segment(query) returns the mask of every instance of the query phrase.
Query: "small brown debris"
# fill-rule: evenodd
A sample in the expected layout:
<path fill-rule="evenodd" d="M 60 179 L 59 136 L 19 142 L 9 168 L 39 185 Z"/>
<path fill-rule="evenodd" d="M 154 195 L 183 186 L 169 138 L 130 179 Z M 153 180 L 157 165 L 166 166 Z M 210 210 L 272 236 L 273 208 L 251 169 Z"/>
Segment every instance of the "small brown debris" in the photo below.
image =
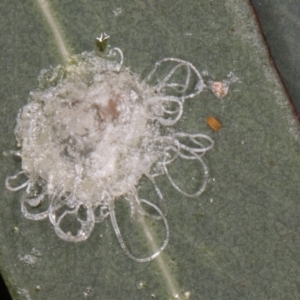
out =
<path fill-rule="evenodd" d="M 207 116 L 206 122 L 207 120 L 207 125 L 212 129 L 215 131 L 219 131 L 222 127 L 222 124 L 220 120 L 213 116 L 209 116 L 208 118 Z"/>

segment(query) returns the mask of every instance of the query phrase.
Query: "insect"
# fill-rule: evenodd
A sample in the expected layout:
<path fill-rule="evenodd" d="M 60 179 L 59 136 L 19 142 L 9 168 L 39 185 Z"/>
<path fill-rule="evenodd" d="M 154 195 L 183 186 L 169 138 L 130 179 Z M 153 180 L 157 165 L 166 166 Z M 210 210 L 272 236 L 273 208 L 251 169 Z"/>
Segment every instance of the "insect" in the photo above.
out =
<path fill-rule="evenodd" d="M 104 52 L 107 46 L 107 42 L 110 37 L 109 35 L 105 33 L 101 33 L 100 37 L 96 38 L 96 43 L 100 51 L 100 52 Z"/>
<path fill-rule="evenodd" d="M 208 126 L 215 131 L 219 131 L 222 127 L 222 125 L 221 121 L 217 118 L 213 116 L 208 116 L 206 120 Z"/>

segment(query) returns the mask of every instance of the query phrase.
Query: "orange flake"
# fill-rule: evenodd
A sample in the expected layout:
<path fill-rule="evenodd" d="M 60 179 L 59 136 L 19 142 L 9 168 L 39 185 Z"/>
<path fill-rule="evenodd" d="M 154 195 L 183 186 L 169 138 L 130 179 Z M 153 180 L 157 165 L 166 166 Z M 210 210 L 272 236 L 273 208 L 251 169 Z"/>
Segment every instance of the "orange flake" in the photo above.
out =
<path fill-rule="evenodd" d="M 208 116 L 210 117 L 207 117 L 206 121 L 208 126 L 215 131 L 219 131 L 222 127 L 222 124 L 220 120 L 213 116 Z"/>

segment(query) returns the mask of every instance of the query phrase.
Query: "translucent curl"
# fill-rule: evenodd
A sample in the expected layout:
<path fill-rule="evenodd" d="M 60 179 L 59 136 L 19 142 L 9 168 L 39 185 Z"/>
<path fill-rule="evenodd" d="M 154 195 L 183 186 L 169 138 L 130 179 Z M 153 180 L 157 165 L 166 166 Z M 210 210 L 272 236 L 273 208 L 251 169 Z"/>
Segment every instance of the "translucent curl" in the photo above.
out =
<path fill-rule="evenodd" d="M 173 187 L 179 192 L 187 197 L 194 198 L 201 195 L 204 191 L 206 187 L 208 179 L 208 169 L 201 157 L 195 155 L 194 153 L 195 157 L 194 159 L 197 159 L 201 165 L 202 165 L 204 178 L 202 183 L 198 189 L 197 192 L 193 193 L 188 193 L 182 190 L 174 181 L 170 175 L 166 163 L 162 162 L 162 164 L 165 173 Z"/>
<path fill-rule="evenodd" d="M 183 137 L 187 137 L 199 147 L 193 147 L 187 146 L 181 143 L 177 139 L 170 137 L 164 139 L 165 143 L 167 140 L 170 144 L 164 148 L 164 157 L 163 161 L 159 163 L 162 167 L 165 174 L 174 188 L 179 192 L 184 195 L 192 198 L 200 196 L 204 191 L 206 187 L 208 179 L 208 168 L 202 158 L 205 153 L 213 147 L 214 143 L 212 139 L 205 135 L 199 134 L 192 135 L 183 133 L 178 133 L 174 136 Z M 202 184 L 200 185 L 195 193 L 188 193 L 182 190 L 175 182 L 172 178 L 168 170 L 167 165 L 175 161 L 179 157 L 189 160 L 197 160 L 200 164 L 203 170 L 203 177 Z M 203 138 L 209 141 L 211 143 L 207 146 L 205 146 L 195 138 L 199 137 Z M 170 153 L 170 151 L 174 152 L 173 157 Z"/>
<path fill-rule="evenodd" d="M 28 180 L 20 185 L 15 187 L 11 186 L 10 181 L 18 179 L 19 176 L 24 174 L 25 175 L 26 175 L 25 171 L 19 171 L 19 172 L 12 176 L 8 176 L 5 180 L 5 185 L 7 189 L 14 192 L 22 189 L 28 186 L 30 180 Z"/>
<path fill-rule="evenodd" d="M 214 143 L 213 139 L 208 136 L 204 134 L 191 134 L 179 132 L 174 134 L 174 137 L 181 138 L 188 138 L 189 141 L 193 143 L 193 146 L 188 146 L 182 143 L 178 142 L 180 146 L 179 148 L 180 150 L 184 150 L 193 155 L 190 156 L 186 155 L 181 152 L 183 151 L 180 151 L 180 155 L 182 158 L 189 159 L 197 159 L 197 156 L 201 156 L 203 156 L 206 152 L 210 150 L 214 147 Z M 208 143 L 207 147 L 204 143 L 205 140 L 206 144 L 208 141 Z M 200 142 L 202 138 L 203 142 Z M 198 155 L 196 156 L 194 154 Z"/>
<path fill-rule="evenodd" d="M 69 199 L 62 201 L 60 196 L 57 197 L 53 196 L 50 202 L 49 211 L 49 218 L 54 227 L 54 229 L 57 235 L 64 240 L 68 241 L 77 242 L 86 240 L 90 235 L 94 227 L 95 223 L 94 212 L 91 204 L 86 203 L 78 203 L 75 205 L 69 206 L 70 209 L 67 209 L 59 216 L 56 215 L 57 211 L 61 209 L 64 205 L 65 206 Z M 81 227 L 78 231 L 74 236 L 70 231 L 66 232 L 61 228 L 61 223 L 66 216 L 71 215 L 76 216 L 77 221 L 80 223 Z M 83 207 L 86 208 L 86 220 L 81 219 L 79 215 L 79 209 Z M 73 197 L 74 195 L 72 194 L 67 197 Z"/>
<path fill-rule="evenodd" d="M 111 222 L 115 232 L 120 245 L 123 250 L 128 257 L 137 262 L 148 262 L 152 260 L 158 256 L 166 247 L 169 241 L 169 226 L 166 218 L 161 210 L 154 204 L 144 199 L 139 199 L 136 203 L 139 207 L 141 203 L 144 203 L 155 209 L 163 220 L 165 227 L 166 233 L 164 241 L 162 245 L 156 252 L 149 256 L 144 258 L 138 258 L 131 254 L 127 247 L 126 246 L 121 234 L 116 218 L 114 210 L 114 208 L 110 208 L 110 216 Z M 139 209 L 140 212 L 143 209 Z"/>
<path fill-rule="evenodd" d="M 143 208 L 140 204 L 139 197 L 136 189 L 133 189 L 129 195 L 128 196 L 127 200 L 130 204 L 131 208 L 131 220 L 134 217 L 136 210 L 143 215 L 153 219 L 158 220 L 162 219 L 162 215 L 154 215 L 149 213 L 145 210 Z M 155 180 L 154 176 L 150 174 L 146 174 L 146 178 L 148 178 L 153 186 L 155 191 L 158 197 L 159 203 L 159 204 L 163 207 L 164 211 L 163 215 L 166 216 L 167 214 L 167 207 L 166 202 L 162 193 L 155 181 Z M 139 205 L 135 205 L 137 202 Z"/>
<path fill-rule="evenodd" d="M 156 91 L 164 93 L 164 88 L 171 88 L 174 92 L 182 94 L 179 96 L 183 101 L 188 98 L 192 98 L 201 93 L 201 92 L 205 86 L 202 78 L 199 72 L 194 65 L 186 61 L 180 59 L 174 58 L 166 58 L 161 60 L 156 63 L 153 69 L 146 78 L 144 82 L 149 82 L 157 71 L 160 66 L 166 63 L 167 64 L 174 62 L 178 64 L 173 67 L 165 77 L 161 79 L 159 83 L 154 87 Z M 170 80 L 181 67 L 186 68 L 187 74 L 183 84 L 174 82 L 169 82 Z M 186 94 L 191 83 L 191 71 L 193 71 L 197 78 L 197 81 L 194 87 L 193 92 Z"/>
<path fill-rule="evenodd" d="M 183 105 L 179 98 L 168 96 L 170 97 L 161 97 L 157 96 L 157 97 L 148 98 L 144 103 L 148 106 L 152 106 L 158 104 L 163 104 L 160 106 L 162 111 L 161 114 L 166 115 L 165 117 L 157 116 L 152 117 L 152 119 L 155 119 L 159 121 L 161 125 L 166 126 L 171 126 L 178 122 L 182 115 L 183 111 Z M 163 106 L 164 103 L 170 104 L 175 103 L 179 106 L 178 107 L 177 109 L 173 110 L 168 109 Z M 170 115 L 175 115 L 175 117 L 173 118 L 169 118 Z"/>
<path fill-rule="evenodd" d="M 123 65 L 124 59 L 123 53 L 121 49 L 116 47 L 111 49 L 110 50 L 108 54 L 109 59 L 110 58 L 115 58 L 118 54 L 119 56 L 119 61 L 115 68 L 118 73 L 121 69 Z"/>
<path fill-rule="evenodd" d="M 32 208 L 34 208 L 38 206 L 43 202 L 45 198 L 47 193 L 45 192 L 41 194 L 34 198 L 31 198 L 23 197 L 21 201 L 21 210 L 24 216 L 29 219 L 32 220 L 40 220 L 44 219 L 48 217 L 49 213 L 48 208 L 46 211 L 37 213 L 30 213 L 26 207 L 26 204 L 30 206 Z M 27 193 L 26 196 L 28 196 Z"/>

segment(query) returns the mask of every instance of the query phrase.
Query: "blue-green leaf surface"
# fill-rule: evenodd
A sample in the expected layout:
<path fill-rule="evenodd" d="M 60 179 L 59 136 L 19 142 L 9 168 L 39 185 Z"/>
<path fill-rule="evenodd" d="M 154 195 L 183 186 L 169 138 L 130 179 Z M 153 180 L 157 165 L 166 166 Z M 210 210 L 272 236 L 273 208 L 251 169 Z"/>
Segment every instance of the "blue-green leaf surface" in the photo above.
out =
<path fill-rule="evenodd" d="M 1 4 L 1 86 L 0 90 L 1 146 L 2 151 L 0 180 L 2 184 L 2 195 L 0 203 L 0 268 L 14 299 L 175 299 L 174 290 L 180 299 L 213 299 L 297 299 L 300 293 L 299 280 L 300 270 L 298 258 L 300 242 L 299 199 L 300 159 L 298 126 L 281 84 L 271 65 L 248 2 L 239 0 L 195 1 L 191 0 L 75 1 L 51 1 L 51 12 L 63 35 L 68 48 L 73 53 L 96 50 L 95 37 L 104 31 L 111 35 L 110 45 L 122 48 L 125 58 L 124 64 L 134 72 L 145 76 L 160 59 L 167 57 L 177 57 L 193 63 L 199 71 L 205 71 L 207 87 L 210 81 L 227 79 L 231 71 L 239 80 L 230 85 L 228 94 L 223 99 L 217 98 L 208 87 L 199 96 L 185 101 L 183 117 L 173 130 L 209 134 L 215 141 L 215 147 L 205 155 L 210 178 L 206 191 L 196 199 L 188 198 L 178 193 L 164 177 L 158 182 L 167 201 L 170 232 L 170 243 L 158 260 L 143 264 L 132 261 L 121 250 L 109 220 L 97 225 L 89 239 L 79 243 L 69 243 L 58 238 L 48 220 L 31 221 L 23 217 L 20 208 L 21 192 L 15 193 L 5 190 L 4 179 L 21 168 L 20 162 L 7 155 L 8 151 L 17 148 L 13 131 L 18 110 L 27 103 L 28 93 L 37 87 L 37 77 L 41 69 L 64 63 L 61 53 L 36 0 L 3 0 Z M 120 228 L 133 250 L 141 254 L 141 234 L 131 230 L 132 224 L 127 206 L 120 202 L 116 207 Z M 189 166 L 175 166 L 173 171 L 177 179 L 184 186 L 189 184 Z M 218 116 L 224 127 L 216 133 L 206 126 L 206 116 Z M 150 229 L 159 234 L 164 228 L 149 223 Z"/>

